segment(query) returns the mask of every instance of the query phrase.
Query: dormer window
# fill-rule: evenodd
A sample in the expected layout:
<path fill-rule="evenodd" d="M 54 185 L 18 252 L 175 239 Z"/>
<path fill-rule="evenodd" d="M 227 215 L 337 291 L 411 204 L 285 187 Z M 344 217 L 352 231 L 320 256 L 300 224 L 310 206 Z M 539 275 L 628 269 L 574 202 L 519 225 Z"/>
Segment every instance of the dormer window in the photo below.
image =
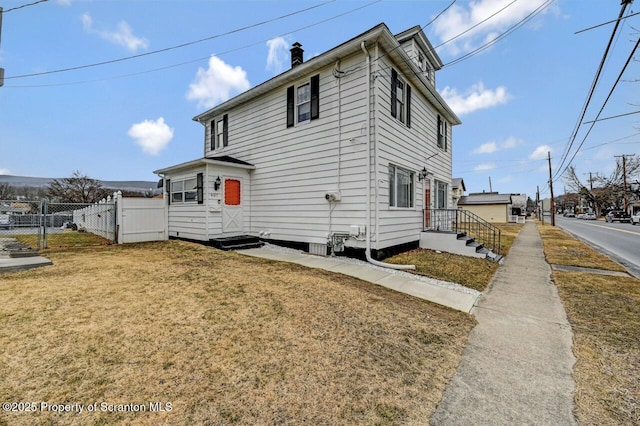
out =
<path fill-rule="evenodd" d="M 423 72 L 427 71 L 427 68 L 426 61 L 422 53 L 420 52 L 418 52 L 418 57 L 417 64 L 419 69 Z"/>

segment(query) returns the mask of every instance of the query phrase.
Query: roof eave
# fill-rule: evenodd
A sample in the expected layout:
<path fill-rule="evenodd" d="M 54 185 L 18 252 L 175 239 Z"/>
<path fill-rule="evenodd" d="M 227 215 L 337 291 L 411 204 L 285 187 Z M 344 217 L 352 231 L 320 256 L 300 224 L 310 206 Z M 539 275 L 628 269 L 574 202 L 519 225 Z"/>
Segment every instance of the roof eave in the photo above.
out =
<path fill-rule="evenodd" d="M 255 170 L 256 167 L 253 165 L 247 165 L 215 160 L 203 158 L 193 160 L 172 166 L 160 169 L 153 171 L 154 174 L 159 175 L 164 174 L 178 170 L 199 167 L 207 164 L 249 170 Z"/>

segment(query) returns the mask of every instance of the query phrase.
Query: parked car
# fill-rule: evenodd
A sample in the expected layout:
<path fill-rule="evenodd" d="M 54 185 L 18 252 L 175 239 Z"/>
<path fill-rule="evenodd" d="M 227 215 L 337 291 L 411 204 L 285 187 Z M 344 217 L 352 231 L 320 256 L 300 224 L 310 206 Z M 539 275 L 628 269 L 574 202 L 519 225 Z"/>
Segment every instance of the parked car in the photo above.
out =
<path fill-rule="evenodd" d="M 634 225 L 636 225 L 640 223 L 640 211 L 638 211 L 632 215 L 631 218 L 631 223 Z"/>
<path fill-rule="evenodd" d="M 0 228 L 11 229 L 13 228 L 13 220 L 11 216 L 7 214 L 0 214 Z"/>
<path fill-rule="evenodd" d="M 623 211 L 619 210 L 612 210 L 605 215 L 605 220 L 608 222 L 612 222 L 616 221 L 621 222 L 631 222 L 631 216 L 627 213 Z"/>
<path fill-rule="evenodd" d="M 575 216 L 576 216 L 574 212 L 569 211 L 565 211 L 563 215 L 565 217 L 571 217 L 575 218 Z"/>
<path fill-rule="evenodd" d="M 595 213 L 585 213 L 583 219 L 588 220 L 596 220 L 597 218 Z"/>
<path fill-rule="evenodd" d="M 585 214 L 583 213 L 581 213 L 577 215 L 576 218 L 579 219 L 584 219 Z"/>

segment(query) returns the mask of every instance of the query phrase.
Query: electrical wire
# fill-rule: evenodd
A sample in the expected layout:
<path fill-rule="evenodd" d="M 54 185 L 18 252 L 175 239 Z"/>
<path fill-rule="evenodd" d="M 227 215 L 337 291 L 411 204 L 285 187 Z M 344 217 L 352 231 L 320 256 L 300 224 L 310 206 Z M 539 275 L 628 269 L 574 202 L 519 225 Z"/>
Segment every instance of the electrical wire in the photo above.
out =
<path fill-rule="evenodd" d="M 5 80 L 17 79 L 38 76 L 46 75 L 83 69 L 100 66 L 129 60 L 152 55 L 178 49 L 222 37 L 230 35 L 280 20 L 321 7 L 337 0 L 329 0 L 322 3 L 274 18 L 266 20 L 229 31 L 200 39 L 152 51 L 111 60 L 103 61 L 95 63 L 35 73 L 12 76 L 5 76 Z"/>
<path fill-rule="evenodd" d="M 20 9 L 32 6 L 45 2 L 49 1 L 47 0 L 39 0 L 28 4 L 26 4 L 19 6 L 14 7 L 6 10 L 0 11 L 0 14 L 4 14 Z"/>
<path fill-rule="evenodd" d="M 59 86 L 65 86 L 103 81 L 123 78 L 155 72 L 186 65 L 205 60 L 207 60 L 212 56 L 221 56 L 251 47 L 265 43 L 268 40 L 262 40 L 257 42 L 252 43 L 236 48 L 180 63 L 153 69 L 106 78 L 96 79 L 65 83 L 60 83 L 36 85 L 5 86 L 6 89 L 17 88 L 52 87 Z M 384 0 L 376 0 L 361 6 L 311 24 L 283 33 L 275 37 L 282 37 L 290 33 L 295 32 L 302 31 L 342 17 L 379 3 Z"/>
<path fill-rule="evenodd" d="M 618 18 L 615 25 L 604 53 L 599 65 L 595 76 L 584 104 L 580 113 L 579 119 L 577 121 L 572 132 L 569 142 L 563 151 L 561 158 L 560 164 L 556 170 L 556 174 L 552 176 L 552 180 L 556 180 L 558 176 L 558 171 L 564 166 L 572 147 L 575 142 L 579 130 L 584 119 L 585 115 L 594 93 L 598 82 L 606 61 L 611 46 L 615 37 L 620 21 Z M 619 16 L 620 19 L 623 16 L 627 6 L 626 1 L 622 6 Z M 575 155 L 571 158 L 575 158 Z M 562 173 L 564 173 L 565 167 Z"/>
<path fill-rule="evenodd" d="M 591 122 L 591 125 L 580 144 L 569 161 L 566 166 L 561 173 L 557 174 L 558 177 L 562 176 L 567 169 L 575 158 L 578 153 L 598 120 L 599 117 L 613 93 L 617 85 L 620 81 L 627 67 L 633 58 L 634 53 L 640 45 L 640 37 L 636 43 L 628 58 L 618 76 L 608 95 L 598 113 L 596 116 L 595 120 Z"/>
<path fill-rule="evenodd" d="M 443 65 L 443 68 L 453 65 L 455 65 L 478 54 L 492 46 L 503 38 L 506 37 L 535 17 L 555 1 L 556 0 L 548 0 L 524 18 L 505 31 L 488 42 L 458 58 Z"/>

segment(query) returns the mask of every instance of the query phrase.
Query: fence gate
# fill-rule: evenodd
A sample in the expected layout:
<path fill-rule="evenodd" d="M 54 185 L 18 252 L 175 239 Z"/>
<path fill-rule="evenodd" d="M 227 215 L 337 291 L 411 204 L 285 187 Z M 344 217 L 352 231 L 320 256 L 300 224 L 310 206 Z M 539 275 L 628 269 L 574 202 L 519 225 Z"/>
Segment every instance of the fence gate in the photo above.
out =
<path fill-rule="evenodd" d="M 0 200 L 0 238 L 15 238 L 27 245 L 39 249 L 47 248 L 51 246 L 60 246 L 75 245 L 79 238 L 89 234 L 101 237 L 111 242 L 115 242 L 117 225 L 116 220 L 116 204 L 108 199 L 96 204 L 80 203 L 50 203 L 46 201 Z"/>

